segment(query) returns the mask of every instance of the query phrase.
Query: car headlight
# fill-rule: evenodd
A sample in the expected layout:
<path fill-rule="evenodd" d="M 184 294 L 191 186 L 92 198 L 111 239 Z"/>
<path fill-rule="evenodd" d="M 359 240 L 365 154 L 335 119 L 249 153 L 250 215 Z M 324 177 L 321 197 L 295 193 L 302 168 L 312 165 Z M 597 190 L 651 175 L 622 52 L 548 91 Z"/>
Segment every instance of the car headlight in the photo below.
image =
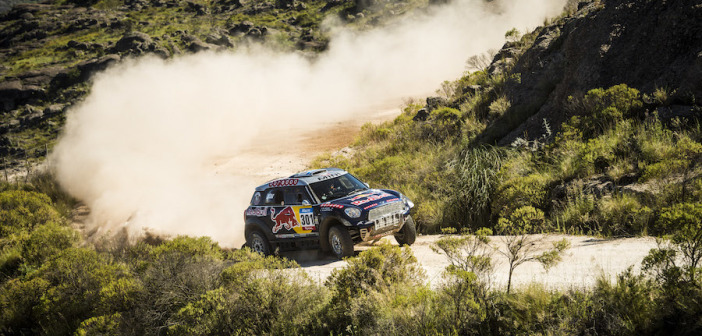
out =
<path fill-rule="evenodd" d="M 401 200 L 406 204 L 410 207 L 408 208 L 412 208 L 414 207 L 414 203 L 410 200 L 403 194 L 400 194 Z"/>
<path fill-rule="evenodd" d="M 353 208 L 353 207 L 351 208 L 346 208 L 344 211 L 347 216 L 351 218 L 356 218 L 360 217 L 361 214 L 361 210 L 357 208 Z"/>

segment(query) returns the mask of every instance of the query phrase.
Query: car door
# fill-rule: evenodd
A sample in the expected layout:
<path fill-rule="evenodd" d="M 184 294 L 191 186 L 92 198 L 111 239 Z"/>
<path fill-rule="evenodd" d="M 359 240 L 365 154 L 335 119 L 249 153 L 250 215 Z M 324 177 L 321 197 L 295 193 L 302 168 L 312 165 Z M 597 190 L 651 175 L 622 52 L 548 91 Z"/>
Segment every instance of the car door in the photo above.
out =
<path fill-rule="evenodd" d="M 284 188 L 269 188 L 264 191 L 264 203 L 267 208 L 269 213 L 265 218 L 266 225 L 276 238 L 281 238 L 277 235 L 285 233 L 280 231 L 287 225 L 289 228 L 291 225 L 290 218 L 288 218 L 283 214 L 285 209 L 284 198 Z"/>
<path fill-rule="evenodd" d="M 315 212 L 310 195 L 305 186 L 297 186 L 295 187 L 290 187 L 285 189 L 285 203 L 291 205 L 299 224 L 300 225 L 293 228 L 296 237 L 301 237 L 315 235 L 312 233 L 317 231 L 318 219 L 319 214 Z"/>

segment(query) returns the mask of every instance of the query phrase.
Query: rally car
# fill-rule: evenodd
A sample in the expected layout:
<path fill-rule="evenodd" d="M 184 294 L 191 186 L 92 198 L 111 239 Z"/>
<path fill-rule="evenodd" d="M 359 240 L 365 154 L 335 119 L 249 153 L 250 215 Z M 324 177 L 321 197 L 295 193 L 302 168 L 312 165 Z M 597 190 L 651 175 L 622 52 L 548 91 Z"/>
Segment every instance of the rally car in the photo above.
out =
<path fill-rule="evenodd" d="M 383 189 L 373 189 L 346 171 L 336 168 L 327 168 L 307 171 L 295 174 L 287 178 L 275 179 L 257 187 L 251 199 L 250 205 L 245 212 L 245 229 L 246 243 L 252 250 L 264 254 L 270 254 L 280 251 L 318 248 L 322 251 L 331 251 L 336 257 L 341 258 L 353 255 L 355 243 L 374 241 L 391 234 L 400 245 L 411 245 L 416 240 L 416 228 L 410 212 L 414 204 L 400 192 Z"/>

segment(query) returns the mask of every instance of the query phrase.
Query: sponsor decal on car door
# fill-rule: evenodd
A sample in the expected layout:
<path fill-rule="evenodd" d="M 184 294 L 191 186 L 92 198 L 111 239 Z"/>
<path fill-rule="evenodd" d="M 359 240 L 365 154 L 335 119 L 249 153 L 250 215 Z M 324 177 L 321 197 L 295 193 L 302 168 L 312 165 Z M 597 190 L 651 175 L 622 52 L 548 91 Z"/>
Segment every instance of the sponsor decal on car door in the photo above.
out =
<path fill-rule="evenodd" d="M 270 218 L 273 223 L 272 232 L 279 238 L 289 238 L 318 235 L 316 232 L 317 220 L 314 214 L 312 206 L 288 206 L 281 208 L 279 207 L 271 208 Z"/>

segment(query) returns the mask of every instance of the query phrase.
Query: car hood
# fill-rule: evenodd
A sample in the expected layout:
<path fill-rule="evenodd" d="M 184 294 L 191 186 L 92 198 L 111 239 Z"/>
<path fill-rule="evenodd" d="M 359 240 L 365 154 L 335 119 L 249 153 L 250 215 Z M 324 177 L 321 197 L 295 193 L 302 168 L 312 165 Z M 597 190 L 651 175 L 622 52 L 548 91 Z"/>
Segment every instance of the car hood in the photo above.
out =
<path fill-rule="evenodd" d="M 322 204 L 322 206 L 349 207 L 356 207 L 364 210 L 368 210 L 375 207 L 389 203 L 401 201 L 401 199 L 397 193 L 387 190 L 373 189 L 369 189 L 362 192 L 341 198 L 328 202 Z"/>

